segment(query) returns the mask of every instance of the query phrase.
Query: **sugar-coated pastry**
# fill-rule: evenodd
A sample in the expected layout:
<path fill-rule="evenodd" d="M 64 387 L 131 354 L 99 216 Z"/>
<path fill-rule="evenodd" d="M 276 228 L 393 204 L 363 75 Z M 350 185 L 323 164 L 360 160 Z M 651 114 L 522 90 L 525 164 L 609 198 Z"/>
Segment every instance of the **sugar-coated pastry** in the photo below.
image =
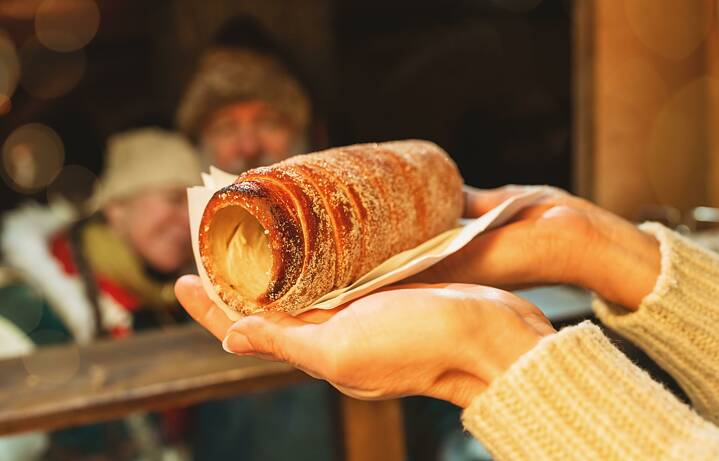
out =
<path fill-rule="evenodd" d="M 462 179 L 455 164 L 441 148 L 428 141 L 410 140 L 373 144 L 352 145 L 294 157 L 271 166 L 250 170 L 239 176 L 236 182 L 216 192 L 209 202 L 202 217 L 199 239 L 202 262 L 217 293 L 227 305 L 245 314 L 270 310 L 293 311 L 307 306 L 326 293 L 349 285 L 393 255 L 409 249 L 455 226 L 463 208 Z"/>

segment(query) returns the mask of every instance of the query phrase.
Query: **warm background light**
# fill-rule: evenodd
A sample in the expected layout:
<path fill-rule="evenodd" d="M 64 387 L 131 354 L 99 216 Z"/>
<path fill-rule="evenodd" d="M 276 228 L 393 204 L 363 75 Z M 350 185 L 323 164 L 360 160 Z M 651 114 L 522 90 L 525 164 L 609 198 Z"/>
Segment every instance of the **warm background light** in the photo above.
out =
<path fill-rule="evenodd" d="M 706 135 L 706 124 L 707 93 L 711 87 L 717 87 L 719 80 L 708 77 L 703 77 L 692 81 L 677 90 L 665 103 L 656 116 L 648 141 L 648 149 L 647 166 L 650 185 L 659 203 L 703 203 L 705 189 L 696 186 L 703 182 L 708 168 L 708 157 L 700 154 L 708 151 L 709 139 Z"/>
<path fill-rule="evenodd" d="M 20 59 L 22 67 L 21 84 L 26 91 L 36 98 L 45 99 L 55 98 L 64 95 L 74 88 L 80 81 L 86 69 L 86 59 L 83 49 L 71 52 L 63 53 L 48 49 L 35 39 L 31 39 L 21 48 Z"/>
<path fill-rule="evenodd" d="M 4 31 L 0 30 L 0 116 L 10 110 L 10 99 L 17 86 L 20 74 L 19 61 L 15 47 L 10 37 Z"/>
<path fill-rule="evenodd" d="M 19 127 L 9 135 L 2 147 L 2 156 L 3 176 L 8 186 L 22 193 L 28 193 L 35 192 L 45 187 L 55 179 L 63 165 L 65 154 L 62 141 L 55 131 L 46 125 L 34 123 Z"/>
<path fill-rule="evenodd" d="M 10 98 L 6 95 L 4 94 L 0 94 L 0 116 L 7 114 L 11 110 L 12 106 L 12 102 Z"/>
<path fill-rule="evenodd" d="M 92 40 L 98 30 L 100 21 L 100 11 L 93 0 L 45 0 L 38 7 L 35 18 L 35 30 L 38 40 L 45 46 L 50 49 L 61 52 L 75 51 L 83 47 Z"/>
<path fill-rule="evenodd" d="M 57 198 L 61 198 L 67 201 L 77 209 L 83 208 L 86 204 L 87 199 L 91 196 L 97 181 L 97 176 L 86 167 L 79 165 L 67 165 L 61 171 L 47 189 L 48 200 L 52 200 Z"/>
<path fill-rule="evenodd" d="M 33 386 L 55 386 L 66 382 L 73 378 L 79 370 L 80 366 L 80 354 L 77 346 L 71 344 L 65 346 L 62 356 L 62 360 L 58 360 L 58 357 L 51 353 L 39 355 L 28 355 L 21 358 L 27 374 L 26 384 Z M 67 341 L 66 337 L 62 332 L 51 330 L 43 330 L 33 333 L 34 340 L 46 344 L 52 344 Z"/>
<path fill-rule="evenodd" d="M 707 36 L 714 18 L 705 11 L 705 2 L 681 0 L 626 0 L 625 4 L 627 20 L 631 28 L 642 43 L 654 52 L 666 58 L 677 60 L 685 58 L 698 49 Z"/>
<path fill-rule="evenodd" d="M 576 114 L 582 114 L 591 124 L 588 132 L 578 132 L 576 137 L 591 141 L 593 172 L 586 194 L 603 206 L 628 218 L 642 220 L 655 206 L 672 207 L 684 213 L 699 205 L 716 205 L 711 190 L 716 188 L 717 155 L 715 107 L 719 100 L 717 62 L 717 2 L 676 0 L 628 0 L 623 2 L 593 1 L 594 12 L 586 34 L 592 37 L 592 53 L 577 56 L 577 65 L 586 70 L 592 90 L 591 98 L 579 99 Z"/>
<path fill-rule="evenodd" d="M 2 0 L 0 3 L 0 16 L 16 20 L 23 20 L 32 19 L 34 16 L 37 8 L 41 2 L 41 0 Z"/>

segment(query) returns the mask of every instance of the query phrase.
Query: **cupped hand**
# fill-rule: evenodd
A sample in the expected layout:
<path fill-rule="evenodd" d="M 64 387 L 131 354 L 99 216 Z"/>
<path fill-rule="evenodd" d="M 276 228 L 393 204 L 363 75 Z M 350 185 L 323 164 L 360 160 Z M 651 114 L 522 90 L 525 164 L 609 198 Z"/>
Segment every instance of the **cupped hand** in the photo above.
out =
<path fill-rule="evenodd" d="M 478 236 L 461 250 L 420 274 L 411 278 L 411 282 L 458 282 L 498 286 L 509 289 L 548 283 L 562 283 L 578 285 L 597 292 L 600 296 L 635 310 L 644 298 L 653 288 L 659 273 L 660 261 L 658 242 L 625 220 L 587 201 L 555 188 L 541 186 L 545 193 L 540 201 L 524 210 L 509 223 Z M 482 190 L 467 187 L 465 191 L 465 216 L 471 218 L 480 216 L 510 198 L 537 188 L 537 186 L 507 186 L 493 190 Z"/>
<path fill-rule="evenodd" d="M 228 351 L 243 355 L 255 355 L 285 361 L 313 376 L 324 379 L 346 394 L 363 399 L 376 399 L 412 395 L 424 395 L 443 399 L 464 407 L 543 336 L 555 331 L 536 306 L 512 294 L 493 288 L 460 284 L 398 286 L 371 294 L 330 311 L 314 310 L 294 317 L 284 313 L 272 312 L 249 316 L 232 323 L 206 295 L 197 276 L 183 276 L 176 284 L 177 297 L 191 316 L 221 340 Z"/>

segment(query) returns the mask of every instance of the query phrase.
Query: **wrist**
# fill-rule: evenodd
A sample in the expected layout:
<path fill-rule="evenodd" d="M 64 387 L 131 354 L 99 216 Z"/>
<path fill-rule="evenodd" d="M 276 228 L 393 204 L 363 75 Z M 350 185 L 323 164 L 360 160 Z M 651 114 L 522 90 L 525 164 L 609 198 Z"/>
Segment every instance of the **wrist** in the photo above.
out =
<path fill-rule="evenodd" d="M 472 374 L 459 371 L 449 371 L 440 377 L 437 383 L 424 395 L 434 398 L 446 401 L 455 405 L 463 409 L 468 407 L 474 398 L 486 390 L 487 384 Z"/>
<path fill-rule="evenodd" d="M 489 345 L 485 344 L 474 351 L 470 351 L 465 365 L 459 370 L 447 371 L 444 376 L 448 379 L 447 386 L 440 386 L 439 389 L 450 388 L 451 392 L 446 393 L 448 398 L 438 395 L 433 396 L 449 401 L 462 408 L 466 408 L 476 396 L 482 393 L 497 379 L 510 369 L 520 358 L 534 349 L 543 337 L 557 332 L 551 327 L 544 332 L 539 332 L 529 326 L 520 331 L 514 330 L 509 338 L 499 338 L 495 345 L 487 350 Z"/>
<path fill-rule="evenodd" d="M 588 284 L 588 287 L 607 300 L 618 304 L 632 311 L 638 309 L 645 297 L 652 292 L 661 269 L 661 258 L 658 241 L 653 237 L 631 226 L 631 231 L 609 240 L 596 266 L 596 274 L 592 277 L 593 283 Z"/>

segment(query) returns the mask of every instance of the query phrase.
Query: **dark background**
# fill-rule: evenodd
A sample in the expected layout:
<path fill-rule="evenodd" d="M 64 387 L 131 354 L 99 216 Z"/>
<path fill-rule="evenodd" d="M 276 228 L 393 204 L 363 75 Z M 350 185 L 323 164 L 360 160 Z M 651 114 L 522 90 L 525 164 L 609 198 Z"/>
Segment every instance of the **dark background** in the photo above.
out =
<path fill-rule="evenodd" d="M 18 125 L 41 121 L 57 131 L 65 145 L 66 164 L 81 164 L 97 174 L 102 168 L 103 143 L 109 134 L 146 123 L 171 127 L 175 107 L 200 51 L 215 38 L 224 21 L 239 14 L 255 17 L 285 49 L 311 91 L 326 144 L 335 145 L 413 137 L 431 139 L 447 149 L 459 165 L 468 184 L 487 187 L 510 183 L 546 183 L 570 187 L 570 11 L 566 0 L 438 0 L 434 1 L 326 0 L 209 0 L 107 0 L 98 2 L 101 15 L 99 32 L 83 51 L 86 65 L 79 83 L 67 93 L 54 99 L 38 99 L 19 86 L 12 98 L 12 109 L 0 119 L 0 140 L 4 140 Z M 0 5 L 0 27 L 10 35 L 22 58 L 22 47 L 33 37 L 33 18 Z M 48 64 L 41 74 L 41 84 L 52 85 L 68 71 L 60 64 Z M 2 183 L 0 209 L 8 209 L 26 197 Z M 29 196 L 46 201 L 45 190 Z M 10 6 L 18 0 L 0 0 Z"/>
<path fill-rule="evenodd" d="M 16 128 L 27 123 L 42 122 L 57 131 L 65 146 L 65 165 L 81 165 L 98 175 L 102 168 L 104 141 L 112 133 L 147 124 L 172 127 L 175 108 L 199 54 L 218 34 L 228 19 L 247 14 L 264 26 L 283 49 L 313 96 L 321 147 L 405 138 L 426 138 L 438 143 L 451 153 L 469 184 L 488 188 L 508 183 L 547 183 L 567 188 L 571 185 L 570 22 L 569 1 L 559 0 L 176 0 L 100 0 L 100 27 L 95 37 L 80 53 L 86 65 L 76 86 L 60 97 L 42 100 L 21 86 L 13 93 L 11 110 L 0 117 L 0 142 Z M 406 399 L 404 409 L 409 453 L 414 460 L 433 459 L 442 434 L 458 428 L 458 410 L 441 402 L 420 398 Z M 34 32 L 33 0 L 0 0 L 0 31 L 7 32 L 21 57 Z M 33 75 L 35 87 L 61 87 L 73 70 L 60 58 L 46 62 Z M 0 180 L 0 212 L 11 208 L 24 199 L 47 200 L 47 190 L 22 195 Z M 72 175 L 61 175 L 49 189 L 79 185 Z M 79 184 L 88 194 L 91 182 Z"/>

